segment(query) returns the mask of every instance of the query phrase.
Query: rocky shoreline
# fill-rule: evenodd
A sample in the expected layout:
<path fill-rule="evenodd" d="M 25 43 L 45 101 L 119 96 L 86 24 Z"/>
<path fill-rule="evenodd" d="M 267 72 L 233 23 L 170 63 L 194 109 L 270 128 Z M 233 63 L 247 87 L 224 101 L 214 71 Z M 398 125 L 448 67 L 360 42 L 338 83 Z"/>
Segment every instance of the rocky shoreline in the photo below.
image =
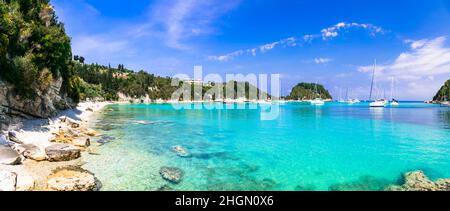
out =
<path fill-rule="evenodd" d="M 99 134 L 87 126 L 92 119 L 95 113 L 103 109 L 108 103 L 80 103 L 76 109 L 66 110 L 59 113 L 56 117 L 46 120 L 26 120 L 17 125 L 12 125 L 5 131 L 0 131 L 0 190 L 9 191 L 31 191 L 38 190 L 61 191 L 92 191 L 101 189 L 101 184 L 94 174 L 81 168 L 84 163 L 81 155 L 91 152 L 89 148 L 91 139 Z"/>

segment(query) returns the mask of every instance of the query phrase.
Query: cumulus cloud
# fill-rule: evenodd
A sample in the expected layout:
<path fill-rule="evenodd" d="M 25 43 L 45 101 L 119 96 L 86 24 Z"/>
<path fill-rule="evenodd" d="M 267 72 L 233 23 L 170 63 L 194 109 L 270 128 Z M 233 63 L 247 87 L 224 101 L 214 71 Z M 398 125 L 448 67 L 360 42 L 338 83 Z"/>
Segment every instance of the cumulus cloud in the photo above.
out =
<path fill-rule="evenodd" d="M 413 98 L 418 99 L 428 99 L 434 95 L 437 90 L 450 75 L 450 49 L 446 44 L 447 38 L 442 36 L 434 39 L 426 39 L 414 41 L 410 40 L 406 41 L 409 45 L 409 50 L 400 54 L 393 62 L 385 64 L 379 65 L 376 72 L 378 81 L 385 82 L 394 79 L 402 86 L 403 94 L 411 99 Z M 359 72 L 370 73 L 373 71 L 373 66 L 363 66 L 358 68 Z"/>
<path fill-rule="evenodd" d="M 380 27 L 371 24 L 349 23 L 342 22 L 327 28 L 323 29 L 320 34 L 312 34 L 304 35 L 300 37 L 291 37 L 287 38 L 277 41 L 261 45 L 260 47 L 238 50 L 227 54 L 216 56 L 209 56 L 208 58 L 209 60 L 220 61 L 222 62 L 231 60 L 238 56 L 249 55 L 255 56 L 259 53 L 265 53 L 276 48 L 280 46 L 287 47 L 294 47 L 305 43 L 309 43 L 318 38 L 322 38 L 324 40 L 328 40 L 336 37 L 340 35 L 346 29 L 357 28 L 361 28 L 367 30 L 371 36 L 375 36 L 377 34 L 381 34 L 385 31 Z"/>
<path fill-rule="evenodd" d="M 377 73 L 381 79 L 388 80 L 393 77 L 397 79 L 412 80 L 421 79 L 427 77 L 445 74 L 450 74 L 450 48 L 445 45 L 447 38 L 445 37 L 438 37 L 431 40 L 426 40 L 410 41 L 410 49 L 407 51 L 402 53 L 391 63 L 378 66 Z M 364 66 L 359 68 L 359 72 L 370 72 L 374 68 L 371 66 Z"/>

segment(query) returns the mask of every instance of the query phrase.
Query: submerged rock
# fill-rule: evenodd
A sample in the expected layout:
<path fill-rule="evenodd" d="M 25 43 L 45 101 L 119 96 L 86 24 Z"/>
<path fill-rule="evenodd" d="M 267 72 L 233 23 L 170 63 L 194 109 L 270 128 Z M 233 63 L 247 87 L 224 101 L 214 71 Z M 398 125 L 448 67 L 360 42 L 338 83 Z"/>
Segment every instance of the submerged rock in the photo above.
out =
<path fill-rule="evenodd" d="M 178 156 L 181 157 L 190 157 L 191 155 L 188 150 L 181 146 L 178 145 L 173 147 L 172 146 L 172 150 L 177 153 Z"/>
<path fill-rule="evenodd" d="M 46 148 L 45 151 L 47 155 L 49 161 L 53 162 L 64 161 L 68 161 L 76 159 L 80 157 L 81 155 L 81 150 L 73 146 L 66 144 L 55 144 Z"/>
<path fill-rule="evenodd" d="M 16 190 L 17 178 L 17 174 L 13 172 L 5 171 L 0 171 L 0 191 L 14 191 Z"/>
<path fill-rule="evenodd" d="M 101 145 L 109 143 L 115 139 L 116 138 L 112 137 L 109 136 L 104 135 L 100 137 L 96 142 L 100 144 Z"/>
<path fill-rule="evenodd" d="M 165 185 L 161 186 L 161 187 L 156 190 L 158 191 L 174 191 L 174 189 L 168 185 Z"/>
<path fill-rule="evenodd" d="M 184 171 L 178 168 L 172 167 L 162 167 L 159 172 L 163 179 L 164 179 L 172 183 L 178 184 L 179 183 L 182 181 L 184 175 Z"/>
<path fill-rule="evenodd" d="M 70 166 L 66 167 L 58 168 L 51 173 L 48 177 L 46 182 L 48 190 L 57 191 L 94 191 L 100 188 L 98 181 L 92 173 L 79 167 Z"/>
<path fill-rule="evenodd" d="M 381 191 L 385 189 L 390 183 L 388 180 L 381 178 L 374 177 L 369 175 L 364 175 L 366 176 L 361 176 L 358 180 L 354 181 L 340 183 L 332 185 L 329 188 L 330 191 Z"/>
<path fill-rule="evenodd" d="M 404 174 L 404 184 L 400 186 L 391 186 L 386 189 L 388 191 L 450 191 L 450 179 L 444 179 L 438 180 L 434 182 L 427 177 L 424 173 L 423 171 L 416 171 L 412 172 L 409 172 Z"/>
<path fill-rule="evenodd" d="M 9 165 L 16 165 L 21 163 L 22 159 L 20 155 L 14 150 L 12 148 L 8 146 L 0 145 L 0 164 Z"/>

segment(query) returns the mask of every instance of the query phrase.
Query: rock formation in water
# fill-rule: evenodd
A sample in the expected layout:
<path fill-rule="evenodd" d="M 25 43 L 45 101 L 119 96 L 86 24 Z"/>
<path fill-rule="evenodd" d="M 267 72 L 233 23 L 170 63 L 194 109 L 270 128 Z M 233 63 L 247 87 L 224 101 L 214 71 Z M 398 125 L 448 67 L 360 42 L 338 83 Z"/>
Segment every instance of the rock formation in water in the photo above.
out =
<path fill-rule="evenodd" d="M 450 80 L 449 80 L 445 82 L 445 83 L 437 93 L 433 99 L 433 101 L 438 102 L 446 102 L 450 101 Z"/>
<path fill-rule="evenodd" d="M 325 89 L 323 85 L 312 83 L 300 83 L 294 87 L 291 92 L 287 99 L 296 100 L 308 100 L 318 98 L 327 99 L 331 99 L 333 98 L 329 92 Z"/>

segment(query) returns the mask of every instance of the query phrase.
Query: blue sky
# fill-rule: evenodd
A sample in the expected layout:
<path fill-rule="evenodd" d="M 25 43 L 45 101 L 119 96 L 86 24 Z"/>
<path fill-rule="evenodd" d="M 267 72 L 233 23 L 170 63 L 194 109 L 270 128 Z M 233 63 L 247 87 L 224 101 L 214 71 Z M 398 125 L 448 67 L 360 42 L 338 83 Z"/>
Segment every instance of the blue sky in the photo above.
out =
<path fill-rule="evenodd" d="M 402 100 L 429 100 L 450 75 L 450 0 L 383 0 L 371 1 L 343 0 L 339 1 L 303 0 L 282 1 L 268 0 L 134 0 L 130 1 L 114 0 L 53 0 L 57 14 L 71 37 L 74 53 L 84 56 L 89 63 L 94 62 L 113 65 L 122 64 L 135 70 L 145 70 L 159 75 L 170 76 L 180 73 L 193 74 L 193 65 L 202 65 L 205 73 L 243 73 L 281 73 L 282 91 L 286 95 L 297 82 L 318 82 L 325 85 L 337 99 L 348 88 L 351 97 L 366 99 L 369 94 L 371 71 L 375 58 L 379 63 L 376 91 L 377 97 L 383 97 L 384 93 L 390 98 L 392 79 L 394 83 L 394 96 Z"/>

